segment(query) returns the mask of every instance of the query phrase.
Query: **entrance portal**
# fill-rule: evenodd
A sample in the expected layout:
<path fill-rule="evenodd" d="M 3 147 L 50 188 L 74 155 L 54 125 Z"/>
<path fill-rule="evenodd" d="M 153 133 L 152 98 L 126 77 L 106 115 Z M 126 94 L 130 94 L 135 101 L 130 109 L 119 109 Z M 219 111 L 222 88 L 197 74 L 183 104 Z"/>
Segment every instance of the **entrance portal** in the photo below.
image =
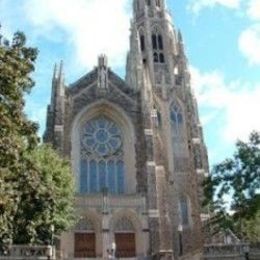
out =
<path fill-rule="evenodd" d="M 116 252 L 116 257 L 136 257 L 136 248 L 135 237 L 135 233 L 115 233 Z"/>
<path fill-rule="evenodd" d="M 75 258 L 96 257 L 96 240 L 95 233 L 75 233 L 75 237 L 74 241 L 75 241 L 74 247 L 75 251 L 74 256 Z"/>

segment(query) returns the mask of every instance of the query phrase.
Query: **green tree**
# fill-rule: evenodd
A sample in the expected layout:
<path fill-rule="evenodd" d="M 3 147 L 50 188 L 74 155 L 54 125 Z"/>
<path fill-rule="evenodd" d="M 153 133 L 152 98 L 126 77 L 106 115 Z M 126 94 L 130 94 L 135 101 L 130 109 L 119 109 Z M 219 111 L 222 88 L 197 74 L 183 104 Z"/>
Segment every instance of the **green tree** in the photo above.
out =
<path fill-rule="evenodd" d="M 238 141 L 236 145 L 236 150 L 233 156 L 233 158 L 227 159 L 214 167 L 212 173 L 205 182 L 204 190 L 206 199 L 205 204 L 209 205 L 215 214 L 214 218 L 212 218 L 212 222 L 220 228 L 226 228 L 228 227 L 232 229 L 241 236 L 245 235 L 245 229 L 243 229 L 243 223 L 253 223 L 250 221 L 258 217 L 260 206 L 260 196 L 259 192 L 260 188 L 260 135 L 258 132 L 254 132 L 250 135 L 249 142 Z M 228 208 L 226 201 L 231 201 Z"/>
<path fill-rule="evenodd" d="M 39 143 L 39 139 L 37 133 L 38 126 L 27 119 L 23 111 L 25 102 L 24 96 L 30 92 L 34 84 L 30 74 L 34 71 L 34 65 L 37 55 L 37 50 L 26 46 L 26 39 L 23 33 L 19 32 L 14 35 L 13 39 L 10 43 L 0 35 L 0 248 L 13 241 L 15 243 L 43 243 L 50 239 L 50 225 L 54 223 L 57 233 L 67 227 L 70 222 L 65 219 L 70 219 L 72 207 L 72 196 L 73 192 L 72 185 L 72 177 L 69 173 L 68 163 L 59 158 L 49 147 L 38 147 Z M 48 167 L 48 171 L 53 168 L 49 175 L 45 174 Z M 58 173 L 63 180 L 59 181 L 57 175 Z M 44 153 L 48 153 L 49 158 L 46 161 L 47 155 Z M 51 162 L 56 162 L 56 166 Z"/>
<path fill-rule="evenodd" d="M 25 47 L 25 36 L 19 32 L 14 35 L 13 41 L 11 43 L 4 39 L 0 35 L 0 171 L 1 175 L 0 184 L 0 209 L 1 213 L 0 224 L 0 243 L 8 243 L 12 237 L 13 221 L 20 199 L 20 195 L 18 191 L 18 179 L 20 179 L 20 175 L 27 167 L 27 161 L 24 160 L 24 154 L 36 147 L 38 140 L 36 133 L 37 129 L 37 125 L 27 120 L 23 112 L 24 102 L 24 94 L 30 91 L 34 84 L 33 80 L 31 79 L 30 74 L 34 69 L 34 64 L 37 54 L 37 50 L 32 48 Z"/>
<path fill-rule="evenodd" d="M 69 162 L 59 157 L 55 151 L 50 146 L 42 145 L 32 151 L 26 156 L 28 160 L 32 162 L 34 170 L 30 170 L 25 174 L 30 177 L 18 182 L 23 188 L 23 198 L 20 202 L 14 220 L 16 227 L 14 230 L 14 234 L 15 242 L 19 244 L 23 244 L 29 242 L 38 244 L 45 243 L 50 243 L 52 238 L 52 225 L 55 229 L 55 234 L 59 234 L 63 231 L 70 227 L 73 222 L 73 209 L 74 187 L 73 180 L 70 167 Z"/>
<path fill-rule="evenodd" d="M 243 219 L 242 224 L 242 233 L 246 239 L 254 243 L 260 242 L 260 210 L 258 210 L 258 211 L 254 218 L 247 219 Z"/>

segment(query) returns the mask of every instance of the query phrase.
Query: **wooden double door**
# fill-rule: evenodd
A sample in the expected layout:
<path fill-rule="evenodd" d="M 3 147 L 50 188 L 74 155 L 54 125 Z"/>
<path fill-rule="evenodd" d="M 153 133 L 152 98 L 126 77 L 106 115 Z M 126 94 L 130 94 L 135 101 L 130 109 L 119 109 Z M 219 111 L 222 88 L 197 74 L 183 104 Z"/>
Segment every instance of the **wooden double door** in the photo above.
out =
<path fill-rule="evenodd" d="M 95 233 L 75 233 L 74 246 L 74 257 L 77 258 L 95 258 L 96 256 L 96 237 Z M 116 253 L 116 257 L 120 258 L 129 257 L 136 257 L 136 242 L 135 233 L 115 233 Z"/>
<path fill-rule="evenodd" d="M 116 252 L 116 257 L 120 258 L 127 257 L 136 257 L 136 244 L 135 233 L 115 233 Z"/>
<path fill-rule="evenodd" d="M 75 233 L 74 246 L 74 257 L 77 258 L 95 258 L 96 256 L 96 238 L 95 233 Z"/>

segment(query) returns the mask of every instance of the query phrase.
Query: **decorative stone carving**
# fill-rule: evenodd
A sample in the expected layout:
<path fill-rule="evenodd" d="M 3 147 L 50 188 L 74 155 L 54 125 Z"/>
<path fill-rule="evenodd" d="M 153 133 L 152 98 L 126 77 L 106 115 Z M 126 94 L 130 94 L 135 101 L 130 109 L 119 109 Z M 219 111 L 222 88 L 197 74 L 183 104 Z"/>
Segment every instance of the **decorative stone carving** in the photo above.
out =
<path fill-rule="evenodd" d="M 85 217 L 81 219 L 80 220 L 76 225 L 75 228 L 76 231 L 93 231 L 95 230 L 93 222 L 89 219 Z"/>
<path fill-rule="evenodd" d="M 108 87 L 108 78 L 107 61 L 107 57 L 105 55 L 101 55 L 98 60 L 98 87 L 103 90 L 107 89 Z"/>
<path fill-rule="evenodd" d="M 123 217 L 121 218 L 115 223 L 114 230 L 118 232 L 123 231 L 125 232 L 126 231 L 134 232 L 135 230 L 134 226 L 131 220 L 126 217 Z"/>

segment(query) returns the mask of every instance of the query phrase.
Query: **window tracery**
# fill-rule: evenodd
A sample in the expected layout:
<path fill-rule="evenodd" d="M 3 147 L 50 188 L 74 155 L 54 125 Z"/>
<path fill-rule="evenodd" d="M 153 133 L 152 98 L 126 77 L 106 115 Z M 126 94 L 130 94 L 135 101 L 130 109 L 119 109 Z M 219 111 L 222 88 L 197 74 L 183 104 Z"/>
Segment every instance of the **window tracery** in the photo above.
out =
<path fill-rule="evenodd" d="M 80 219 L 80 220 L 75 227 L 75 230 L 80 231 L 95 231 L 94 225 L 92 221 L 91 220 L 87 218 L 82 218 L 84 219 Z"/>
<path fill-rule="evenodd" d="M 153 33 L 152 36 L 152 43 L 154 54 L 154 62 L 157 63 L 164 63 L 165 61 L 163 50 L 164 49 L 163 38 L 161 34 L 157 28 L 156 28 Z"/>
<path fill-rule="evenodd" d="M 188 151 L 187 141 L 185 137 L 184 115 L 181 106 L 175 101 L 171 104 L 170 111 L 171 133 L 172 144 L 173 154 L 173 163 L 174 171 L 179 172 L 184 172 L 188 171 L 189 168 Z"/>
<path fill-rule="evenodd" d="M 183 123 L 184 123 L 182 111 L 181 107 L 177 103 L 173 102 L 171 106 L 170 111 L 171 124 L 173 128 L 174 131 L 173 134 L 178 135 L 180 135 L 183 127 Z"/>
<path fill-rule="evenodd" d="M 128 231 L 133 232 L 135 231 L 132 221 L 126 217 L 124 217 L 120 218 L 116 223 L 114 228 L 116 230 L 114 231 L 121 232 L 119 231 L 123 232 L 121 231 L 125 232 Z"/>
<path fill-rule="evenodd" d="M 115 122 L 103 116 L 100 116 L 87 122 L 81 129 L 81 154 L 80 177 L 80 193 L 95 193 L 100 192 L 106 189 L 111 193 L 124 193 L 124 171 L 123 148 L 123 139 L 121 130 Z"/>

